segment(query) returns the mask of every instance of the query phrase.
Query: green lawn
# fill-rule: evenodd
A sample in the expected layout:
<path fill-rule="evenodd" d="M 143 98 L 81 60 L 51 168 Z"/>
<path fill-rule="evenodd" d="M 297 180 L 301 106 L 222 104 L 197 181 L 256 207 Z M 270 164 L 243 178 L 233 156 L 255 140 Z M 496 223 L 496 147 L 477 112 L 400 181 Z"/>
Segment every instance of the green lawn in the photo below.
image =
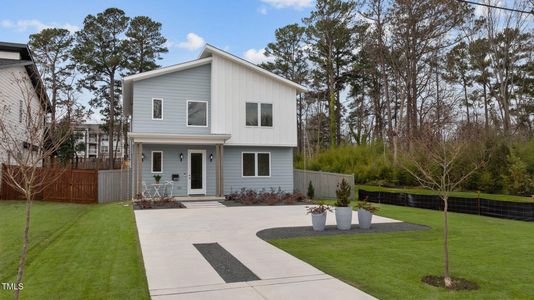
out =
<path fill-rule="evenodd" d="M 34 202 L 32 212 L 29 258 L 23 282 L 24 288 L 21 293 L 22 299 L 47 299 L 51 298 L 72 299 L 149 299 L 148 291 L 132 208 L 118 203 L 102 205 L 89 205 Z M 0 201 L 0 282 L 14 282 L 22 241 L 24 202 Z M 0 299 L 11 299 L 13 292 L 0 289 Z"/>
<path fill-rule="evenodd" d="M 499 219 L 462 214 L 450 213 L 450 268 L 453 276 L 461 277 L 477 282 L 482 288 L 477 291 L 450 292 L 421 283 L 421 277 L 430 274 L 442 275 L 442 212 L 436 211 L 385 205 L 379 205 L 381 215 L 409 222 L 427 225 L 433 228 L 427 231 L 365 234 L 307 238 L 286 239 L 271 241 L 274 245 L 328 273 L 380 299 L 534 299 L 534 258 L 533 223 Z M 332 213 L 327 218 L 335 218 Z"/>
<path fill-rule="evenodd" d="M 526 197 L 511 195 L 497 194 L 493 194 L 470 192 L 453 192 L 449 195 L 454 197 L 475 198 L 481 198 L 493 200 L 507 201 L 518 202 L 534 202 L 533 197 Z M 433 191 L 425 189 L 419 188 L 389 188 L 376 186 L 364 185 L 359 185 L 355 188 L 360 188 L 369 191 L 394 192 L 396 193 L 399 192 L 415 194 L 424 195 L 435 195 L 438 193 Z"/>

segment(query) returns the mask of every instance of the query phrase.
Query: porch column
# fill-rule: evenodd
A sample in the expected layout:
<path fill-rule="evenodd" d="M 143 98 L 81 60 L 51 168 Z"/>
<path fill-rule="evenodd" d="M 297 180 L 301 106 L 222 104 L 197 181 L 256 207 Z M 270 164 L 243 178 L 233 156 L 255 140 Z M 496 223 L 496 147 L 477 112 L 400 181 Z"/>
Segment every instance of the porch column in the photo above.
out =
<path fill-rule="evenodd" d="M 136 172 L 135 181 L 135 186 L 136 186 L 135 190 L 136 194 L 137 194 L 142 192 L 142 188 L 141 184 L 142 180 L 142 143 L 135 143 L 136 147 L 136 164 L 135 174 Z"/>
<path fill-rule="evenodd" d="M 223 160 L 224 156 L 223 151 L 223 145 L 221 144 L 216 144 L 216 196 L 221 197 L 225 196 L 224 195 L 224 188 L 223 169 Z"/>

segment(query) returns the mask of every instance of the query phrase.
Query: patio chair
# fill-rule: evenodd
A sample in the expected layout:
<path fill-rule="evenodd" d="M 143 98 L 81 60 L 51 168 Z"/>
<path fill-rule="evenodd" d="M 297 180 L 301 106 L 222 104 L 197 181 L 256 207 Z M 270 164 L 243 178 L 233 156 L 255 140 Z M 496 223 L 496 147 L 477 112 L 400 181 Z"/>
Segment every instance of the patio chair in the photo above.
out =
<path fill-rule="evenodd" d="M 143 198 L 150 198 L 151 196 L 150 192 L 146 183 L 146 182 L 143 181 L 142 184 L 142 193 L 141 191 Z"/>
<path fill-rule="evenodd" d="M 164 184 L 164 195 L 168 196 L 173 197 L 174 183 L 173 181 L 166 181 Z M 167 189 L 170 187 L 171 190 L 169 195 L 167 192 Z"/>

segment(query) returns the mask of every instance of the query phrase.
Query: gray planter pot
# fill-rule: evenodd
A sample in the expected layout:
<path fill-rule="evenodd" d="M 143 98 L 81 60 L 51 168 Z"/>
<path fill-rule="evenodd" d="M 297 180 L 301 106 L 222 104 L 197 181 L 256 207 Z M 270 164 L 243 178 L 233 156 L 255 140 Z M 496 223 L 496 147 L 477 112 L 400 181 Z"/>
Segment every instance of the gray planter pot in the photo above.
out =
<path fill-rule="evenodd" d="M 337 228 L 340 230 L 347 230 L 351 229 L 352 217 L 352 207 L 336 207 L 335 209 L 336 221 Z"/>
<path fill-rule="evenodd" d="M 325 212 L 321 214 L 311 214 L 312 220 L 312 224 L 314 232 L 315 231 L 324 231 L 325 226 L 326 222 L 326 219 L 327 213 Z"/>
<path fill-rule="evenodd" d="M 369 229 L 371 227 L 372 219 L 373 214 L 370 212 L 364 209 L 358 209 L 358 218 L 359 228 L 365 229 Z"/>

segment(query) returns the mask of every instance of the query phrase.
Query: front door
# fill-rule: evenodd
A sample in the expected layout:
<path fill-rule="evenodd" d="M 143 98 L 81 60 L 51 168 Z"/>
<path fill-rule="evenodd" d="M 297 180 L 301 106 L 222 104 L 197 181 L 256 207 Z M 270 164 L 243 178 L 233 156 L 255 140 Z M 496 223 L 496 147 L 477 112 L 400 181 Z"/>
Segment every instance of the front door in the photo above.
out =
<path fill-rule="evenodd" d="M 201 194 L 206 194 L 206 150 L 188 150 L 188 195 Z"/>

